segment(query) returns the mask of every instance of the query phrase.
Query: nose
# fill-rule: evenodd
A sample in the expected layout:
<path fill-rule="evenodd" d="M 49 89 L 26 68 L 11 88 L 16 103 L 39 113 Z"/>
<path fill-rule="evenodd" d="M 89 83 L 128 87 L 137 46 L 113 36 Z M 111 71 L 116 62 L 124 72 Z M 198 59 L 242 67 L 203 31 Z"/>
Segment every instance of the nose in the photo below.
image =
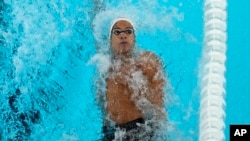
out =
<path fill-rule="evenodd" d="M 120 39 L 127 39 L 127 34 L 125 33 L 121 33 L 120 35 Z"/>

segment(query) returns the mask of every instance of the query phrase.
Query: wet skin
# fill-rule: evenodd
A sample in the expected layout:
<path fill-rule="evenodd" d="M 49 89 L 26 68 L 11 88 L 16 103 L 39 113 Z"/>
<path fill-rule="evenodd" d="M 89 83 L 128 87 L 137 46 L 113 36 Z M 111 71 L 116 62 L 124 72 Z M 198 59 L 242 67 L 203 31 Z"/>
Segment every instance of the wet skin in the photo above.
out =
<path fill-rule="evenodd" d="M 134 47 L 135 41 L 135 35 L 122 32 L 121 34 L 117 35 L 112 34 L 110 39 L 112 50 L 114 55 L 114 59 L 111 67 L 109 71 L 108 77 L 106 80 L 106 95 L 107 105 L 106 110 L 110 119 L 117 124 L 121 124 L 126 123 L 135 119 L 144 117 L 143 111 L 136 105 L 136 100 L 139 100 L 138 94 L 140 97 L 144 97 L 153 104 L 161 109 L 163 106 L 163 93 L 164 79 L 158 74 L 161 68 L 161 64 L 158 58 L 154 54 L 149 52 L 145 52 L 140 55 L 136 58 L 132 57 L 131 53 Z M 115 29 L 125 30 L 133 27 L 128 21 L 122 20 L 116 23 L 112 28 Z M 135 81 L 135 74 L 140 73 L 142 78 L 146 80 L 142 88 L 135 88 L 134 83 L 131 83 Z M 135 92 L 137 95 L 136 97 Z"/>
<path fill-rule="evenodd" d="M 134 33 L 130 34 L 127 34 L 123 32 L 118 35 L 112 34 L 111 32 L 111 41 L 110 39 L 112 49 L 114 54 L 117 55 L 129 55 L 133 48 L 135 43 L 135 37 Z M 122 20 L 115 23 L 112 29 L 112 30 L 117 29 L 123 31 L 127 29 L 133 29 L 133 27 L 129 22 Z"/>

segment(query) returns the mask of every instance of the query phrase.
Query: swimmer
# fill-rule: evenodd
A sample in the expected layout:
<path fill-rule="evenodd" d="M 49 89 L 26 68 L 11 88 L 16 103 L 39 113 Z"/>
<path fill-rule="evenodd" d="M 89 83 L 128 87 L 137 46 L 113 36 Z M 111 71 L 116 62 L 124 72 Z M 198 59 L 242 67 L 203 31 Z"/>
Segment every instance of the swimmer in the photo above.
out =
<path fill-rule="evenodd" d="M 103 128 L 103 135 L 104 133 L 103 141 L 110 141 L 119 138 L 115 135 L 119 131 L 124 133 L 122 137 L 118 140 L 126 141 L 151 140 L 155 129 L 147 130 L 146 132 L 145 125 L 148 119 L 152 118 L 156 119 L 160 117 L 165 117 L 165 113 L 160 110 L 164 109 L 163 92 L 163 88 L 165 83 L 165 79 L 162 74 L 162 69 L 161 62 L 154 53 L 146 51 L 135 54 L 135 29 L 131 21 L 124 18 L 119 18 L 111 25 L 110 36 L 110 41 L 112 56 L 112 64 L 109 70 L 107 79 L 106 80 L 106 110 L 105 108 L 106 117 Z M 109 121 L 114 122 L 113 126 Z M 149 114 L 153 114 L 150 117 Z"/>

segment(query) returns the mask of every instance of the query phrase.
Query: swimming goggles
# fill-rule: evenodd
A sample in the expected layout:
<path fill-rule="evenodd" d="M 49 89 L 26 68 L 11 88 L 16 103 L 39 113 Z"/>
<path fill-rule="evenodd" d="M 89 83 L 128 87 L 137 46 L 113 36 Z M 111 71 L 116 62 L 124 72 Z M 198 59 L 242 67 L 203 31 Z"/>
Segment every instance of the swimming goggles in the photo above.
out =
<path fill-rule="evenodd" d="M 132 34 L 133 32 L 134 34 L 134 30 L 131 28 L 124 30 L 118 29 L 114 29 L 113 28 L 112 33 L 118 36 L 119 35 L 123 32 L 128 35 Z"/>

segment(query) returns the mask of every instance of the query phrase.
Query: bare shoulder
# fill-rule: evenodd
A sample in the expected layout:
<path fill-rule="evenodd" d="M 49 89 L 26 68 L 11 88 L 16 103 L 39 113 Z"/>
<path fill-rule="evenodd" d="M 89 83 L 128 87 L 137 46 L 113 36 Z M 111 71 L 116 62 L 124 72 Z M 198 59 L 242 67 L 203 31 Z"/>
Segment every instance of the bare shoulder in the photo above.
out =
<path fill-rule="evenodd" d="M 150 61 L 159 61 L 159 59 L 153 52 L 145 51 L 141 53 L 138 58 L 138 61 L 143 61 L 141 62 Z"/>
<path fill-rule="evenodd" d="M 139 69 L 141 69 L 144 74 L 145 75 L 149 77 L 149 78 L 153 78 L 153 77 L 161 68 L 161 61 L 159 59 L 154 53 L 146 51 L 146 52 L 141 53 L 138 58 L 136 62 L 137 62 L 137 65 Z"/>
<path fill-rule="evenodd" d="M 160 66 L 161 68 L 161 63 L 160 59 L 152 52 L 147 51 L 143 52 L 142 52 L 139 56 L 137 60 L 137 64 L 141 67 L 145 68 L 146 67 L 153 68 L 157 68 L 158 70 Z"/>

